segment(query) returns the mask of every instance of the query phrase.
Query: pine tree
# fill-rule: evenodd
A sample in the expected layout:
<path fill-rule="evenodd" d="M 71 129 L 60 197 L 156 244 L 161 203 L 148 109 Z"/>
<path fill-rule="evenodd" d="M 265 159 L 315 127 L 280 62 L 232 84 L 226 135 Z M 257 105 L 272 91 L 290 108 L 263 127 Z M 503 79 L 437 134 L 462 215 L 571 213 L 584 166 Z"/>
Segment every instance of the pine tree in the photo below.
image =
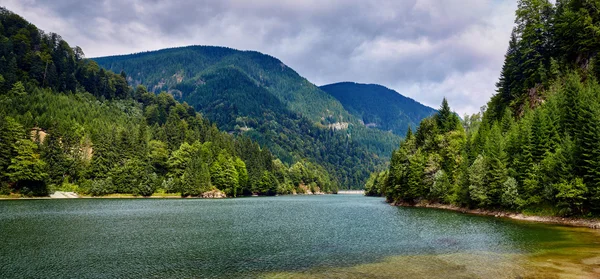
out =
<path fill-rule="evenodd" d="M 238 174 L 238 178 L 239 188 L 240 188 L 237 194 L 242 195 L 250 191 L 250 188 L 248 174 L 246 167 L 246 164 L 238 157 L 236 157 L 234 163 L 235 168 Z"/>
<path fill-rule="evenodd" d="M 480 155 L 469 168 L 469 194 L 470 198 L 474 204 L 481 207 L 485 207 L 490 204 L 490 199 L 489 199 L 487 186 L 488 184 L 486 180 L 486 174 L 488 170 L 488 165 L 486 161 L 486 158 Z"/>
<path fill-rule="evenodd" d="M 581 127 L 577 143 L 579 159 L 579 168 L 583 175 L 584 182 L 589 190 L 590 196 L 590 204 L 594 210 L 600 210 L 600 140 L 600 112 L 596 107 L 596 102 L 588 96 L 583 101 L 584 104 L 579 115 L 579 122 Z"/>
<path fill-rule="evenodd" d="M 11 159 L 11 163 L 8 167 L 8 171 L 7 175 L 11 182 L 15 182 L 15 187 L 24 194 L 42 195 L 48 195 L 48 190 L 46 187 L 46 181 L 47 175 L 45 162 L 41 160 L 40 156 L 37 152 L 38 147 L 35 143 L 28 139 L 19 139 L 16 144 L 16 156 Z"/>
<path fill-rule="evenodd" d="M 211 183 L 211 173 L 208 164 L 202 160 L 202 157 L 198 156 L 193 156 L 190 160 L 182 174 L 181 179 L 181 183 L 179 189 L 182 196 L 198 196 L 205 192 L 210 191 L 213 187 Z"/>
<path fill-rule="evenodd" d="M 66 154 L 63 152 L 63 148 L 61 143 L 60 136 L 57 129 L 50 129 L 47 134 L 41 149 L 41 156 L 44 162 L 46 162 L 48 166 L 48 171 L 49 177 L 48 182 L 52 184 L 58 185 L 62 184 L 65 176 L 70 168 Z"/>
<path fill-rule="evenodd" d="M 7 179 L 6 174 L 8 173 L 7 168 L 11 163 L 11 159 L 17 155 L 17 141 L 25 138 L 25 132 L 22 126 L 12 118 L 8 117 L 4 117 L 0 114 L 0 180 L 6 181 Z"/>
<path fill-rule="evenodd" d="M 500 205 L 501 203 L 502 188 L 507 178 L 507 169 L 506 167 L 507 155 L 504 149 L 504 141 L 502 136 L 500 127 L 498 125 L 494 125 L 491 130 L 485 148 L 485 156 L 487 159 L 488 168 L 487 169 L 486 180 L 488 184 L 487 195 L 488 203 L 492 205 Z"/>

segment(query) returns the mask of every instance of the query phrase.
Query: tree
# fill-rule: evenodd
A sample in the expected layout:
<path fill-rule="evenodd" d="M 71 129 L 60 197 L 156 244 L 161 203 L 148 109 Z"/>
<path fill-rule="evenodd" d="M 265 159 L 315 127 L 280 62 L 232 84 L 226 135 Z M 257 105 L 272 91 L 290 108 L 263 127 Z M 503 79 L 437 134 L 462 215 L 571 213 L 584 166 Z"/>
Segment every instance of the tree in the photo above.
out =
<path fill-rule="evenodd" d="M 205 192 L 210 191 L 213 187 L 211 183 L 211 176 L 208 165 L 201 156 L 195 156 L 191 158 L 182 175 L 179 190 L 182 196 L 198 196 Z"/>
<path fill-rule="evenodd" d="M 17 144 L 18 140 L 25 138 L 25 133 L 23 127 L 11 117 L 4 117 L 0 114 L 0 180 L 7 180 L 6 174 L 8 174 L 7 169 L 11 163 L 11 159 L 17 155 Z"/>
<path fill-rule="evenodd" d="M 236 157 L 233 163 L 238 176 L 239 192 L 238 190 L 237 194 L 242 195 L 244 195 L 249 192 L 250 188 L 248 174 L 246 167 L 246 164 L 238 157 Z"/>
<path fill-rule="evenodd" d="M 507 208 L 514 208 L 521 203 L 519 199 L 518 186 L 516 179 L 512 178 L 513 177 L 508 177 L 502 186 L 501 205 Z"/>
<path fill-rule="evenodd" d="M 486 161 L 486 158 L 480 155 L 471 166 L 469 169 L 469 192 L 471 200 L 475 202 L 478 206 L 485 207 L 491 203 L 488 193 L 486 175 L 488 169 L 488 165 Z"/>
<path fill-rule="evenodd" d="M 40 159 L 40 155 L 37 152 L 38 147 L 35 143 L 28 139 L 19 139 L 16 144 L 16 156 L 11 159 L 11 163 L 8 167 L 8 178 L 15 183 L 15 187 L 23 194 L 29 194 L 38 196 L 47 195 L 49 190 L 46 187 L 46 180 L 47 176 L 46 169 L 46 164 Z"/>
<path fill-rule="evenodd" d="M 148 156 L 151 164 L 155 172 L 160 175 L 166 175 L 169 167 L 168 163 L 169 155 L 167 144 L 161 141 L 157 140 L 151 140 L 148 144 L 150 150 Z"/>
<path fill-rule="evenodd" d="M 501 202 L 502 186 L 507 178 L 507 171 L 506 167 L 507 155 L 504 149 L 504 142 L 499 125 L 494 125 L 491 130 L 485 146 L 485 153 L 486 161 L 488 166 L 486 176 L 486 180 L 488 184 L 486 193 L 489 203 L 493 205 L 499 205 Z"/>
<path fill-rule="evenodd" d="M 212 180 L 212 184 L 229 196 L 237 196 L 239 189 L 239 176 L 232 159 L 225 151 L 221 151 L 218 156 L 216 161 L 213 164 L 210 169 L 211 176 Z"/>
<path fill-rule="evenodd" d="M 437 126 L 440 130 L 440 131 L 444 133 L 453 130 L 458 126 L 460 121 L 456 115 L 451 110 L 449 106 L 446 98 L 443 99 L 441 106 L 436 115 L 436 120 Z"/>
<path fill-rule="evenodd" d="M 451 192 L 450 194 L 451 186 L 448 176 L 443 170 L 440 170 L 435 173 L 434 180 L 433 184 L 430 190 L 430 197 L 434 200 L 439 200 L 445 203 L 450 202 L 451 198 Z"/>
<path fill-rule="evenodd" d="M 257 187 L 258 193 L 259 194 L 264 195 L 271 196 L 276 194 L 277 186 L 277 181 L 273 174 L 268 171 L 264 171 L 260 181 L 259 182 Z"/>
<path fill-rule="evenodd" d="M 147 171 L 142 173 L 139 179 L 138 186 L 134 185 L 133 194 L 138 196 L 149 197 L 159 188 L 161 181 L 158 177 L 156 173 L 151 173 Z"/>
<path fill-rule="evenodd" d="M 584 213 L 584 206 L 586 199 L 588 189 L 581 178 L 576 178 L 571 181 L 563 181 L 555 185 L 557 192 L 556 196 L 558 203 L 557 205 L 562 215 L 566 215 L 579 214 Z"/>
<path fill-rule="evenodd" d="M 19 81 L 14 84 L 12 88 L 8 93 L 9 96 L 13 98 L 17 98 L 25 95 L 26 94 L 27 94 L 23 85 L 22 82 Z"/>

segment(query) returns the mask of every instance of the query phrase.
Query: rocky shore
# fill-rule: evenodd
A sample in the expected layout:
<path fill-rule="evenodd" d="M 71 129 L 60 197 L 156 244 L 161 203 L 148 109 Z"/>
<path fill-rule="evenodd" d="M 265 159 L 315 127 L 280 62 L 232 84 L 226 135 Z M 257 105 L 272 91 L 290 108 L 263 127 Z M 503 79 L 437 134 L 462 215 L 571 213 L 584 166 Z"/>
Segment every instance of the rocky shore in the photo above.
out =
<path fill-rule="evenodd" d="M 420 202 L 415 204 L 403 203 L 396 202 L 391 205 L 397 206 L 412 207 L 433 208 L 449 210 L 455 211 L 463 213 L 498 217 L 499 218 L 510 218 L 510 219 L 527 221 L 570 226 L 581 227 L 586 227 L 594 229 L 600 229 L 600 219 L 593 219 L 570 217 L 544 216 L 531 216 L 520 213 L 496 210 L 476 209 L 472 209 L 445 204 Z"/>

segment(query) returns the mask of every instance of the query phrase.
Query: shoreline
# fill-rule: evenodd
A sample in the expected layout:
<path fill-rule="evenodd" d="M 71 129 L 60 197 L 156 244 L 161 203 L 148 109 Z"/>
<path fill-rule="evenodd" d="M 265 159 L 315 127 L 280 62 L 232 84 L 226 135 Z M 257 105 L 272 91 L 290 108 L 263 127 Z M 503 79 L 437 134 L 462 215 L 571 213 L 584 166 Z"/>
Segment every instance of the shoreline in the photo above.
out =
<path fill-rule="evenodd" d="M 93 196 L 77 194 L 77 197 L 71 197 L 67 198 L 61 197 L 44 196 L 30 197 L 15 195 L 0 195 L 0 201 L 5 200 L 49 200 L 72 199 L 233 199 L 237 198 L 260 197 L 267 197 L 255 195 L 249 196 L 227 197 L 213 197 L 191 196 L 183 197 L 179 194 L 170 194 L 164 193 L 156 194 L 156 193 L 151 196 L 146 197 L 142 196 L 138 196 L 131 194 L 112 194 L 101 196 Z M 336 195 L 332 193 L 324 193 L 320 192 L 315 194 L 307 194 L 309 193 L 299 194 L 275 195 L 276 196 L 299 196 L 304 195 L 308 196 L 331 195 Z"/>
<path fill-rule="evenodd" d="M 472 209 L 451 205 L 436 203 L 425 203 L 421 202 L 416 204 L 412 204 L 400 202 L 395 202 L 389 204 L 395 206 L 408 207 L 429 208 L 440 209 L 458 212 L 466 214 L 470 214 L 484 216 L 491 216 L 499 218 L 506 218 L 515 220 L 532 222 L 578 227 L 585 227 L 600 230 L 600 219 L 594 218 L 587 219 L 585 218 L 569 217 L 545 216 L 525 215 L 521 213 L 498 210 Z"/>

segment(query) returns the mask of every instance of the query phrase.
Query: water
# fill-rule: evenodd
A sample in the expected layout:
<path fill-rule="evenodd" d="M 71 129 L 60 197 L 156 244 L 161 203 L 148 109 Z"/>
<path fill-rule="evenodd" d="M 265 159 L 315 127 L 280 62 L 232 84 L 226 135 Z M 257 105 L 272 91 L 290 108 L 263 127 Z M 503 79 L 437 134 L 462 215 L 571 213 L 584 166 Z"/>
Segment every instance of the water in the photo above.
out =
<path fill-rule="evenodd" d="M 592 253 L 599 251 L 597 241 L 580 242 L 591 233 L 545 225 L 519 222 L 495 218 L 467 215 L 440 210 L 391 207 L 381 199 L 352 195 L 326 195 L 322 196 L 293 196 L 215 200 L 187 199 L 101 199 L 0 201 L 0 278 L 191 278 L 268 277 L 350 277 L 360 270 L 379 272 L 396 272 L 391 267 L 401 262 L 413 269 L 424 268 L 417 276 L 425 275 L 429 263 L 441 262 L 457 275 L 479 269 L 474 260 L 488 259 L 493 264 L 507 264 L 511 270 L 523 265 L 523 256 L 538 255 L 543 252 L 582 248 L 593 248 Z M 390 261 L 385 271 L 385 261 Z"/>

